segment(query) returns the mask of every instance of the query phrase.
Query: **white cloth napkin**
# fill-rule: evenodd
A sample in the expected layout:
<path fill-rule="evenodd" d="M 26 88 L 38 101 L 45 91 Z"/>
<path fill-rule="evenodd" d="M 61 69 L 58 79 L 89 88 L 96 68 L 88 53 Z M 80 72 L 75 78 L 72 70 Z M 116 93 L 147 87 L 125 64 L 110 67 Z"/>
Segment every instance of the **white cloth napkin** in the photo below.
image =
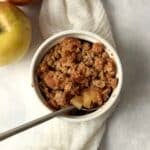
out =
<path fill-rule="evenodd" d="M 111 31 L 107 17 L 101 1 L 99 0 L 44 0 L 41 9 L 39 23 L 40 21 L 40 27 L 42 34 L 45 39 L 52 35 L 56 33 L 64 30 L 75 29 L 85 30 L 90 31 L 96 33 L 101 36 L 108 41 L 114 46 L 114 42 L 113 40 Z M 102 116 L 94 120 L 78 123 L 68 122 L 60 119 L 56 119 L 50 126 L 50 130 L 48 132 L 49 135 L 47 137 L 49 140 L 49 150 L 97 150 L 99 146 L 101 140 L 105 129 L 105 121 L 109 114 L 105 114 L 105 116 Z"/>

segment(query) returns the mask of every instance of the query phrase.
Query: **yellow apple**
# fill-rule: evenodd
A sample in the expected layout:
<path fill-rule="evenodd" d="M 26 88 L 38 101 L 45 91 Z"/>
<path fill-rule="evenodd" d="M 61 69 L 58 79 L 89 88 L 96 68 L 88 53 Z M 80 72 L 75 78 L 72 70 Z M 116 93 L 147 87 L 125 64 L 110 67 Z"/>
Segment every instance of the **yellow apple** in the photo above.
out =
<path fill-rule="evenodd" d="M 28 49 L 30 44 L 31 38 L 31 25 L 29 20 L 27 16 L 25 16 L 24 12 L 12 4 L 5 2 L 0 2 L 0 66 L 2 66 L 8 64 L 9 64 L 20 59 L 24 56 Z"/>

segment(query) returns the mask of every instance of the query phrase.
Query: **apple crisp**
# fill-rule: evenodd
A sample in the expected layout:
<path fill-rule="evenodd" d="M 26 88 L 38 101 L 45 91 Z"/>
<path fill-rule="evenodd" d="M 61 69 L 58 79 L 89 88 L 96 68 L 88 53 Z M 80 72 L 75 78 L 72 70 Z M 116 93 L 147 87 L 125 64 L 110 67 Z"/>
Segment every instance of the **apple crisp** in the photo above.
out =
<path fill-rule="evenodd" d="M 113 59 L 108 54 L 105 49 L 105 46 L 101 43 L 93 43 L 79 39 L 69 37 L 62 40 L 57 44 L 50 49 L 43 58 L 37 68 L 36 75 L 37 75 L 38 85 L 43 96 L 47 104 L 53 109 L 57 110 L 70 105 L 73 105 L 80 109 L 81 107 L 88 108 L 92 108 L 103 105 L 109 98 L 113 90 L 117 85 L 118 80 L 116 76 L 116 65 Z"/>

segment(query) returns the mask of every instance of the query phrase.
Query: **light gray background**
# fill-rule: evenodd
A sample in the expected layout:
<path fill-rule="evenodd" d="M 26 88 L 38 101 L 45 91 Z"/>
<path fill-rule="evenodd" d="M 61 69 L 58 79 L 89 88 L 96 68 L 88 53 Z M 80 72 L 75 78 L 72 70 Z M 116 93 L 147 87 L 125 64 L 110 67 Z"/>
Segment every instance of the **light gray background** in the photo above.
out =
<path fill-rule="evenodd" d="M 109 121 L 108 128 L 104 137 L 102 144 L 102 150 L 150 150 L 150 95 L 150 1 L 148 0 L 103 0 L 103 2 L 110 20 L 116 43 L 117 43 L 118 51 L 122 60 L 124 71 L 124 85 L 121 96 L 121 102 L 113 116 Z"/>
<path fill-rule="evenodd" d="M 109 121 L 107 129 L 104 137 L 102 142 L 101 149 L 104 150 L 150 150 L 150 78 L 150 0 L 103 0 L 104 6 L 105 7 L 112 26 L 112 30 L 114 35 L 118 50 L 120 56 L 122 60 L 124 71 L 124 85 L 121 96 L 121 101 L 115 112 Z M 24 9 L 32 20 L 33 27 L 33 40 L 31 50 L 25 58 L 25 59 L 18 64 L 2 68 L 0 68 L 0 130 L 1 131 L 5 130 L 26 121 L 41 115 L 44 112 L 35 112 L 35 114 L 29 115 L 31 110 L 34 110 L 34 106 L 30 106 L 30 102 L 25 104 L 22 100 L 21 102 L 22 97 L 28 101 L 31 94 L 29 89 L 28 91 L 28 85 L 29 79 L 27 78 L 30 61 L 29 61 L 33 55 L 36 49 L 42 41 L 39 31 L 38 24 L 38 20 L 39 6 L 32 6 L 29 8 L 24 8 Z M 0 143 L 0 150 L 15 150 L 9 146 L 13 144 L 18 144 L 12 141 L 20 137 L 16 136 L 12 138 L 7 140 L 6 142 Z M 23 142 L 25 135 L 32 133 L 36 133 L 36 129 L 22 134 L 22 144 L 26 142 Z M 19 79 L 20 75 L 24 77 L 24 81 L 19 81 L 15 83 L 15 80 Z M 27 107 L 29 111 L 27 112 L 23 111 L 23 107 Z M 36 148 L 28 147 L 27 150 L 35 149 Z M 46 150 L 46 148 L 44 149 L 41 145 L 41 150 Z M 18 69 L 20 73 L 16 76 L 16 71 L 18 74 Z M 26 116 L 31 116 L 30 118 L 26 118 Z M 22 145 L 19 150 L 24 146 Z M 18 107 L 16 109 L 16 103 Z M 34 102 L 37 104 L 37 101 Z"/>

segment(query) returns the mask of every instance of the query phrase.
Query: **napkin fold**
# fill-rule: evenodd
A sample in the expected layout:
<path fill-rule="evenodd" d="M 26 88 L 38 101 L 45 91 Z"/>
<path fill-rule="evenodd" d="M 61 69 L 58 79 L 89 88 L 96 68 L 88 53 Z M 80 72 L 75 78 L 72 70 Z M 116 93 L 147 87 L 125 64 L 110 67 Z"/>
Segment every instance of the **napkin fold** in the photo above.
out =
<path fill-rule="evenodd" d="M 49 36 L 61 31 L 72 29 L 86 30 L 92 32 L 93 32 L 99 35 L 105 39 L 109 42 L 114 46 L 114 42 L 111 31 L 110 25 L 105 11 L 102 3 L 101 0 L 44 0 L 42 5 L 39 22 L 41 31 L 44 38 L 48 38 Z"/>
<path fill-rule="evenodd" d="M 52 35 L 61 31 L 72 29 L 84 30 L 96 33 L 105 39 L 109 42 L 114 46 L 114 42 L 111 31 L 108 19 L 102 4 L 101 0 L 44 0 L 42 4 L 39 21 L 40 25 L 41 33 L 45 39 Z M 98 118 L 89 121 L 78 123 L 69 122 L 64 120 L 59 119 L 55 119 L 49 126 L 48 134 L 44 135 L 48 140 L 48 150 L 97 150 L 103 136 L 105 129 L 105 124 L 109 113 L 106 114 Z"/>

